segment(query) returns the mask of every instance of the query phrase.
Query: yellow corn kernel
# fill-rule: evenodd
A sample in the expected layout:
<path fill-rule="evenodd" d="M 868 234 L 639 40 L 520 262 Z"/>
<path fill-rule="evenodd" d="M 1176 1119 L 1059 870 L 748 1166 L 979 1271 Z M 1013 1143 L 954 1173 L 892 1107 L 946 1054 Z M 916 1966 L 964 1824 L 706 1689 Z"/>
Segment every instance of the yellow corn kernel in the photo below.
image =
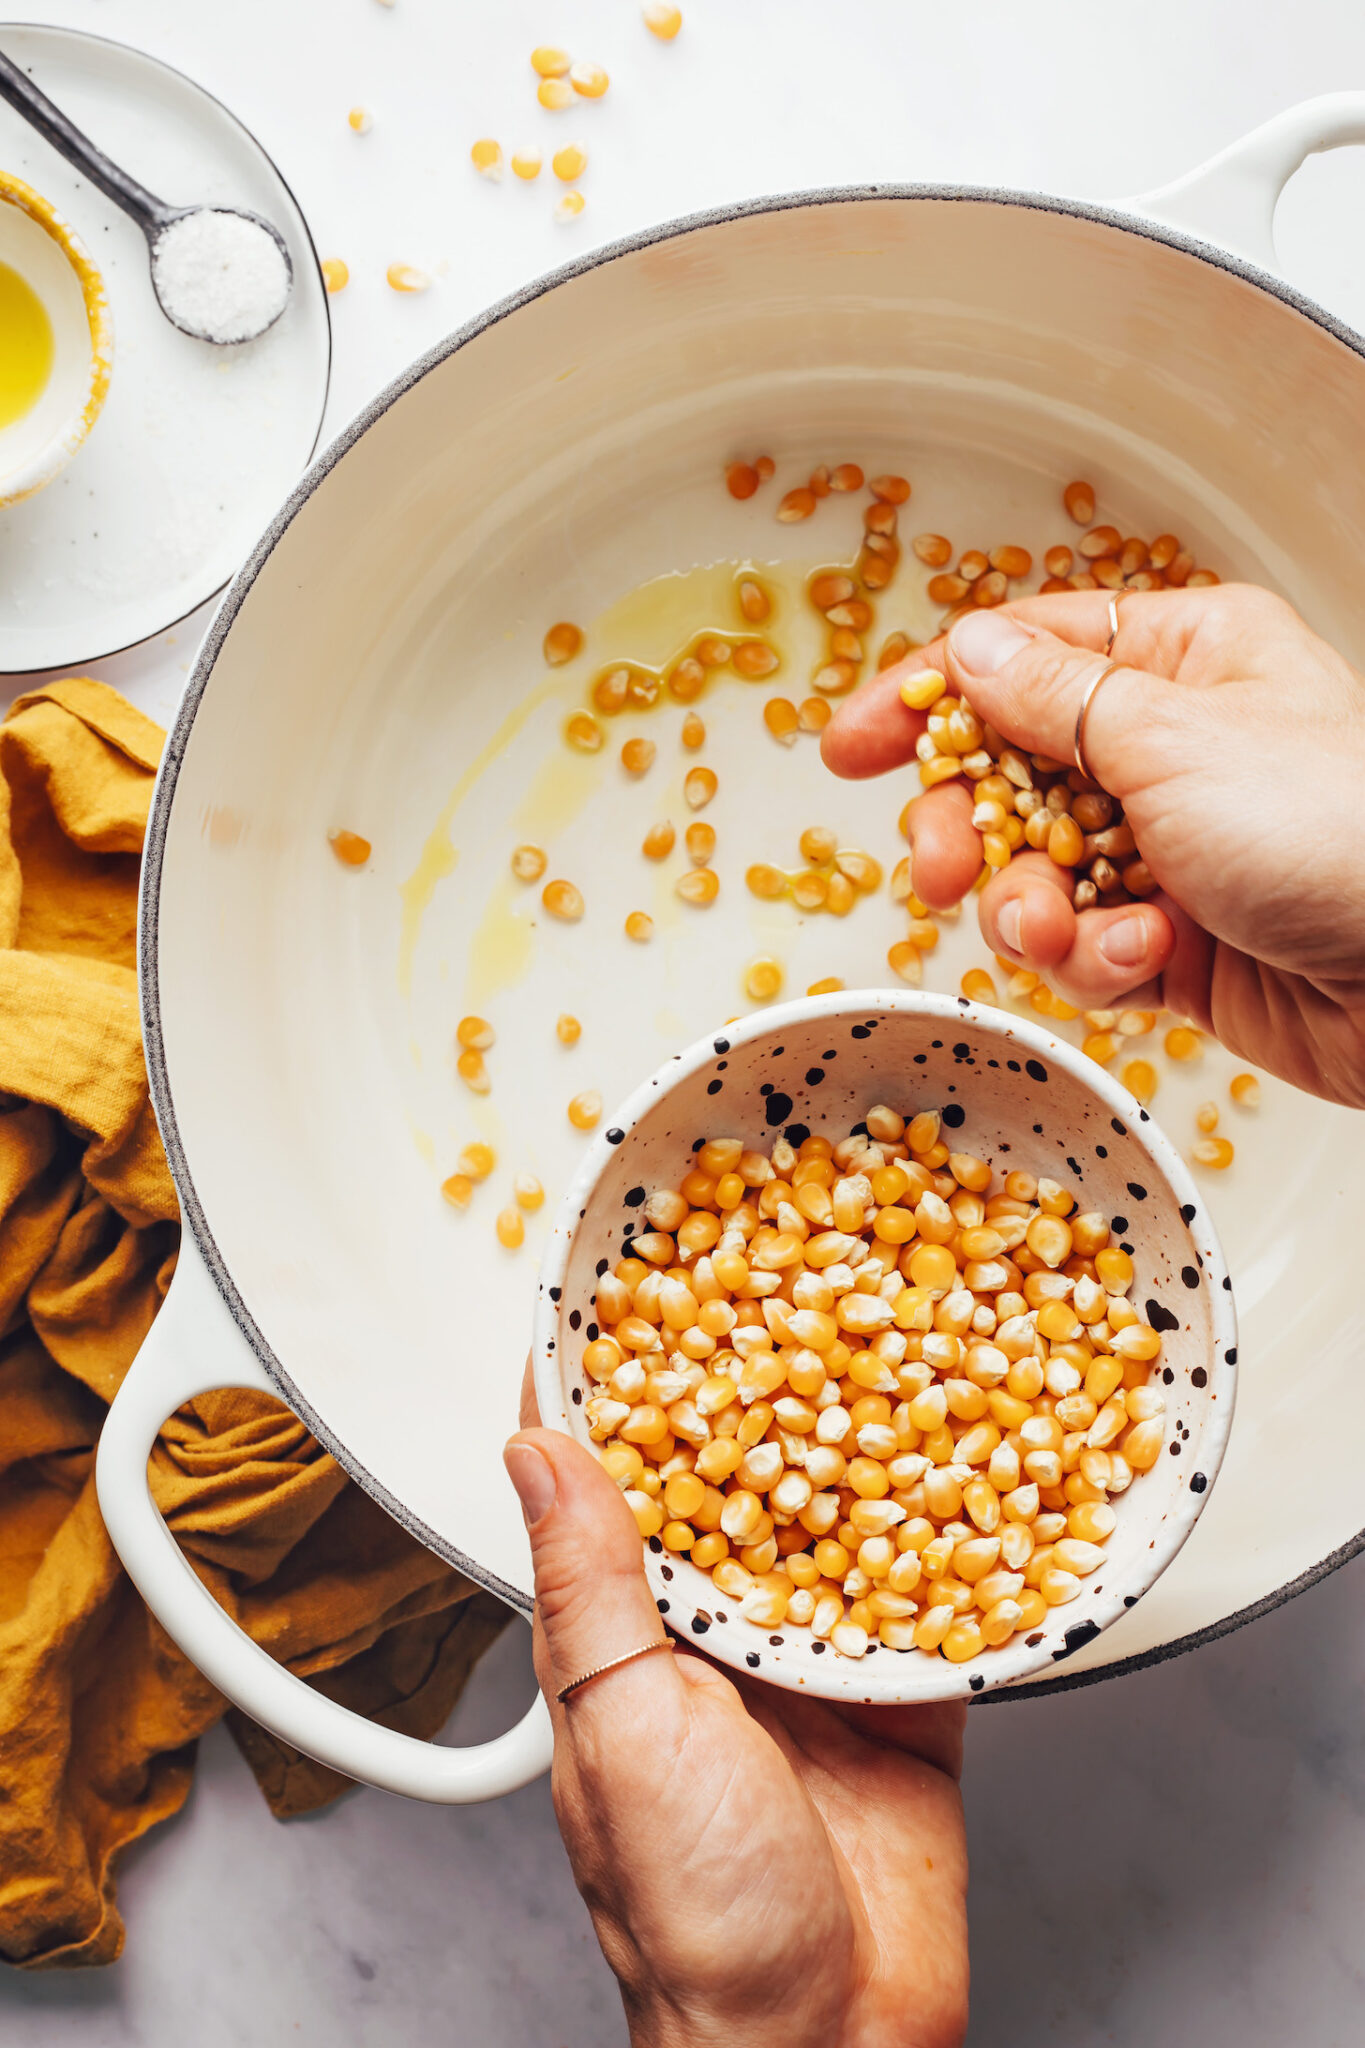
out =
<path fill-rule="evenodd" d="M 456 1062 L 456 1070 L 460 1078 L 472 1092 L 483 1095 L 491 1091 L 491 1081 L 481 1054 L 477 1049 L 469 1048 L 460 1053 Z"/>
<path fill-rule="evenodd" d="M 766 701 L 763 710 L 764 724 L 771 735 L 784 744 L 792 745 L 800 728 L 800 719 L 796 707 L 787 699 L 778 697 Z"/>
<path fill-rule="evenodd" d="M 1156 1070 L 1150 1062 L 1139 1058 L 1125 1063 L 1120 1073 L 1121 1081 L 1137 1099 L 1144 1104 L 1150 1102 L 1157 1090 L 1159 1078 Z"/>
<path fill-rule="evenodd" d="M 1234 1103 L 1243 1108 L 1253 1109 L 1258 1107 L 1261 1099 L 1261 1085 L 1258 1077 L 1247 1071 L 1234 1076 L 1229 1085 L 1229 1094 Z"/>
<path fill-rule="evenodd" d="M 636 943 L 647 943 L 652 939 L 654 931 L 653 919 L 644 911 L 634 911 L 628 914 L 624 922 L 624 932 L 627 937 Z"/>
<path fill-rule="evenodd" d="M 495 1227 L 498 1241 L 505 1249 L 516 1249 L 522 1245 L 524 1238 L 524 1226 L 521 1215 L 517 1208 L 510 1206 L 500 1211 L 497 1217 Z"/>
<path fill-rule="evenodd" d="M 372 117 L 368 110 L 359 106 L 354 106 L 349 111 L 347 118 L 349 127 L 357 134 L 362 135 L 369 132 L 373 124 Z"/>
<path fill-rule="evenodd" d="M 683 746 L 690 751 L 697 751 L 706 741 L 706 728 L 700 716 L 690 711 L 684 718 L 681 729 L 681 741 Z"/>
<path fill-rule="evenodd" d="M 1195 1114 L 1196 1125 L 1202 1134 L 1211 1134 L 1216 1130 L 1219 1119 L 1218 1105 L 1212 1101 L 1207 1101 L 1198 1107 Z"/>
<path fill-rule="evenodd" d="M 746 970 L 744 978 L 744 990 L 751 1000 L 758 1002 L 771 1001 L 780 991 L 783 979 L 783 970 L 779 962 L 767 955 L 754 960 Z"/>
<path fill-rule="evenodd" d="M 970 1000 L 993 1004 L 998 1001 L 996 986 L 990 974 L 985 969 L 969 969 L 962 977 L 960 983 L 960 992 Z"/>
<path fill-rule="evenodd" d="M 1232 1142 L 1216 1135 L 1199 1140 L 1192 1148 L 1191 1157 L 1196 1164 L 1216 1170 L 1223 1170 L 1232 1164 L 1235 1155 Z"/>
<path fill-rule="evenodd" d="M 715 853 L 717 837 L 714 827 L 703 821 L 695 821 L 686 828 L 684 840 L 688 856 L 696 867 L 704 867 L 709 863 Z"/>
<path fill-rule="evenodd" d="M 387 282 L 393 290 L 402 294 L 415 294 L 423 292 L 430 287 L 432 280 L 426 272 L 414 266 L 399 261 L 389 266 L 386 272 Z"/>
<path fill-rule="evenodd" d="M 513 1191 L 516 1202 L 521 1209 L 531 1211 L 540 1208 L 544 1200 L 544 1189 L 538 1178 L 528 1173 L 520 1173 L 513 1180 Z"/>
<path fill-rule="evenodd" d="M 604 740 L 602 728 L 591 713 L 581 710 L 574 713 L 565 721 L 564 734 L 567 743 L 577 751 L 588 753 L 600 751 Z"/>
<path fill-rule="evenodd" d="M 583 917 L 585 906 L 582 895 L 575 885 L 563 880 L 553 880 L 546 884 L 541 897 L 542 903 L 547 912 L 560 921 L 575 922 Z"/>
<path fill-rule="evenodd" d="M 717 792 L 718 780 L 714 771 L 708 767 L 698 766 L 689 771 L 684 782 L 684 797 L 690 809 L 699 810 L 709 804 Z"/>
<path fill-rule="evenodd" d="M 533 148 L 522 148 L 513 152 L 510 161 L 513 172 L 518 179 L 529 182 L 534 181 L 539 175 L 542 168 L 543 159 L 540 150 Z"/>
<path fill-rule="evenodd" d="M 1116 1028 L 1120 1037 L 1141 1036 L 1149 1033 L 1155 1028 L 1155 1012 L 1144 1010 L 1125 1010 L 1118 1016 Z"/>
<path fill-rule="evenodd" d="M 626 772 L 637 777 L 646 773 L 656 757 L 656 747 L 653 741 L 640 737 L 632 737 L 623 744 L 620 756 L 621 763 Z"/>
<path fill-rule="evenodd" d="M 561 1013 L 556 1020 L 556 1035 L 560 1043 L 569 1046 L 576 1044 L 581 1036 L 582 1027 L 579 1019 L 569 1013 Z"/>
<path fill-rule="evenodd" d="M 572 104 L 575 97 L 571 86 L 564 76 L 543 77 L 537 89 L 537 98 L 542 107 L 550 111 L 562 111 Z"/>
<path fill-rule="evenodd" d="M 610 82 L 608 72 L 598 64 L 580 61 L 571 66 L 569 74 L 570 82 L 575 92 L 586 98 L 600 98 L 607 92 Z"/>
<path fill-rule="evenodd" d="M 442 1196 L 450 1205 L 460 1210 L 466 1209 L 472 1197 L 473 1183 L 466 1174 L 457 1173 L 447 1178 L 441 1185 Z"/>
<path fill-rule="evenodd" d="M 845 985 L 840 977 L 825 977 L 809 985 L 806 991 L 807 996 L 816 996 L 843 990 Z"/>
<path fill-rule="evenodd" d="M 464 1148 L 457 1161 L 457 1167 L 460 1174 L 475 1182 L 480 1182 L 488 1177 L 496 1165 L 496 1156 L 492 1147 L 480 1141 L 475 1141 Z"/>
<path fill-rule="evenodd" d="M 545 634 L 543 642 L 543 653 L 546 663 L 551 666 L 563 665 L 573 659 L 582 648 L 584 636 L 580 628 L 572 622 L 560 621 L 551 626 Z"/>
<path fill-rule="evenodd" d="M 349 267 L 343 259 L 336 257 L 330 257 L 321 260 L 320 269 L 328 295 L 334 295 L 344 290 L 349 282 Z"/>
<path fill-rule="evenodd" d="M 503 154 L 500 144 L 492 138 L 483 138 L 473 143 L 470 153 L 471 162 L 480 174 L 495 181 L 501 179 L 503 172 Z"/>
<path fill-rule="evenodd" d="M 900 685 L 899 693 L 902 703 L 912 710 L 928 710 L 947 694 L 948 687 L 946 679 L 938 670 L 924 669 L 906 678 Z"/>
<path fill-rule="evenodd" d="M 912 986 L 920 986 L 923 979 L 923 958 L 921 952 L 906 939 L 892 945 L 887 952 L 887 964 L 899 978 Z"/>
<path fill-rule="evenodd" d="M 369 860 L 372 850 L 371 842 L 359 835 L 347 830 L 337 830 L 328 835 L 330 844 L 336 858 L 345 866 L 362 866 Z"/>
<path fill-rule="evenodd" d="M 571 59 L 568 52 L 555 46 L 538 46 L 532 51 L 530 61 L 533 68 L 541 78 L 559 78 L 568 75 L 571 67 Z"/>
<path fill-rule="evenodd" d="M 676 839 L 675 829 L 669 821 L 662 821 L 649 828 L 642 843 L 642 852 L 646 858 L 657 861 L 664 859 L 673 849 Z"/>
<path fill-rule="evenodd" d="M 586 1090 L 572 1097 L 567 1108 L 568 1120 L 575 1129 L 586 1131 L 595 1127 L 602 1115 L 603 1106 L 601 1094 L 594 1090 Z"/>
<path fill-rule="evenodd" d="M 1178 1026 L 1167 1031 L 1164 1040 L 1164 1049 L 1168 1057 L 1176 1061 L 1190 1061 L 1200 1056 L 1203 1046 L 1202 1034 L 1188 1027 Z"/>
<path fill-rule="evenodd" d="M 1101 1065 L 1107 1065 L 1115 1056 L 1118 1049 L 1118 1040 L 1112 1033 L 1104 1031 L 1091 1032 L 1083 1041 L 1082 1046 L 1083 1053 Z"/>
<path fill-rule="evenodd" d="M 514 848 L 511 858 L 512 870 L 517 879 L 528 883 L 536 881 L 544 874 L 548 858 L 542 848 L 529 844 L 523 844 Z"/>
<path fill-rule="evenodd" d="M 751 893 L 765 900 L 776 900 L 787 894 L 788 878 L 783 871 L 767 863 L 755 863 L 746 870 L 746 883 Z"/>
<path fill-rule="evenodd" d="M 834 860 L 838 847 L 838 835 L 827 827 L 811 826 L 802 831 L 799 842 L 799 849 L 803 858 L 813 867 L 826 865 Z"/>
<path fill-rule="evenodd" d="M 566 183 L 573 183 L 587 167 L 587 153 L 580 145 L 575 143 L 564 146 L 552 156 L 552 168 L 556 176 Z"/>
<path fill-rule="evenodd" d="M 653 35 L 660 40 L 671 41 L 678 35 L 682 25 L 682 12 L 676 5 L 664 4 L 664 0 L 651 0 L 651 4 L 644 6 L 643 17 L 646 26 Z"/>
<path fill-rule="evenodd" d="M 461 1019 L 456 1032 L 456 1042 L 462 1048 L 484 1052 L 495 1043 L 495 1034 L 492 1026 L 484 1019 L 471 1015 Z"/>
<path fill-rule="evenodd" d="M 571 190 L 563 195 L 557 203 L 554 210 L 554 218 L 562 224 L 572 221 L 581 215 L 585 209 L 586 202 L 582 193 L 576 190 Z"/>
<path fill-rule="evenodd" d="M 962 773 L 962 759 L 956 755 L 946 756 L 936 756 L 931 760 L 919 762 L 919 775 L 923 788 L 930 789 Z"/>
<path fill-rule="evenodd" d="M 715 901 L 719 892 L 719 878 L 713 869 L 707 867 L 689 870 L 680 875 L 675 884 L 675 893 L 682 900 L 696 907 L 707 907 Z"/>

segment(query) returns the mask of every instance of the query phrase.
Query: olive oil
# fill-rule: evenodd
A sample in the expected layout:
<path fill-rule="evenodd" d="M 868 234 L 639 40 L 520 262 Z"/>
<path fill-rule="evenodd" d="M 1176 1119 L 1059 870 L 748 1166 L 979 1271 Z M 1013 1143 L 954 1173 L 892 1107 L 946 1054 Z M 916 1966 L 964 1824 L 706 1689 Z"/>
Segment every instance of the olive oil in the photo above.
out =
<path fill-rule="evenodd" d="M 54 350 L 52 326 L 46 310 L 28 282 L 11 266 L 0 261 L 0 430 L 26 416 L 40 400 L 51 372 Z"/>

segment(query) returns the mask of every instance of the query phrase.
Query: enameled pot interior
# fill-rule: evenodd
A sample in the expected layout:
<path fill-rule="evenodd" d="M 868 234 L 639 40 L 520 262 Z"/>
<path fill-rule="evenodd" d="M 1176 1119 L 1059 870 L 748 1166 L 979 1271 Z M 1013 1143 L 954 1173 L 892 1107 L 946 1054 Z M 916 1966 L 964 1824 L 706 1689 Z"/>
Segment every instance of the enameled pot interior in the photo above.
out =
<path fill-rule="evenodd" d="M 845 1660 L 802 1628 L 759 1628 L 683 1555 L 668 1555 L 657 1537 L 649 1543 L 648 1576 L 668 1624 L 736 1668 L 828 1696 L 906 1700 L 966 1696 L 1064 1663 L 1136 1603 L 1180 1547 L 1209 1494 L 1227 1434 L 1236 1383 L 1234 1318 L 1220 1252 L 1194 1185 L 1175 1159 L 1154 1157 L 1155 1127 L 1123 1090 L 1095 1079 L 1098 1070 L 1041 1033 L 961 1000 L 926 1006 L 915 995 L 869 992 L 865 1008 L 850 1008 L 844 994 L 758 1017 L 709 1039 L 684 1060 L 680 1079 L 667 1066 L 631 1101 L 638 1118 L 597 1144 L 587 1165 L 594 1184 L 569 1190 L 545 1258 L 537 1323 L 537 1381 L 542 1411 L 588 1444 L 585 1402 L 598 1389 L 581 1368 L 583 1346 L 596 1334 L 595 1297 L 600 1272 L 627 1254 L 648 1192 L 677 1185 L 704 1139 L 729 1135 L 766 1152 L 781 1133 L 797 1145 L 813 1130 L 836 1140 L 858 1125 L 873 1103 L 887 1103 L 905 1115 L 937 1108 L 951 1147 L 987 1158 L 998 1177 L 1015 1168 L 1052 1177 L 1076 1191 L 1083 1209 L 1101 1211 L 1135 1259 L 1134 1302 L 1163 1337 L 1162 1363 L 1152 1376 L 1167 1400 L 1167 1454 L 1115 1501 L 1119 1520 L 1102 1565 L 1037 1631 L 962 1666 L 912 1651 Z"/>
<path fill-rule="evenodd" d="M 834 560 L 852 548 L 857 508 L 830 507 L 807 535 L 724 495 L 722 462 L 770 446 L 784 476 L 845 455 L 914 478 L 912 527 L 1033 544 L 1057 536 L 1059 483 L 1087 474 L 1129 531 L 1178 530 L 1208 563 L 1280 587 L 1350 654 L 1365 654 L 1351 598 L 1365 545 L 1365 471 L 1350 456 L 1365 423 L 1365 374 L 1351 348 L 1253 284 L 1164 242 L 1075 214 L 997 200 L 879 196 L 752 212 L 647 243 L 532 297 L 429 366 L 312 477 L 233 595 L 208 644 L 177 733 L 151 841 L 144 953 L 153 1084 L 187 1212 L 223 1285 L 295 1403 L 344 1461 L 423 1537 L 524 1603 L 531 1586 L 522 1518 L 500 1467 L 530 1336 L 536 1246 L 584 1151 L 563 1106 L 582 1087 L 617 1102 L 663 1059 L 739 1009 L 742 962 L 776 943 L 734 867 L 704 927 L 661 921 L 645 996 L 621 922 L 641 887 L 636 849 L 651 812 L 682 804 L 673 782 L 633 787 L 563 748 L 559 730 L 587 671 L 546 671 L 540 638 L 555 618 L 590 626 L 590 653 L 618 651 L 607 609 L 642 581 L 710 561 Z M 1345 1449 L 1365 1425 L 1358 1300 L 1345 1285 L 1292 1286 L 1292 1267 L 1360 1216 L 1342 1113 L 1298 1099 L 1238 1133 L 1246 1168 L 1215 1190 L 1214 1216 L 1232 1260 L 1251 1363 L 1232 1460 L 1175 1571 L 1072 1666 L 1132 1654 L 1217 1621 L 1318 1562 L 1364 1520 Z M 722 787 L 710 812 L 725 846 L 790 864 L 794 832 L 820 819 L 892 864 L 903 787 L 832 786 L 811 750 L 779 757 L 756 731 L 757 700 L 734 685 L 703 704 Z M 788 932 L 793 989 L 827 972 L 855 986 L 883 973 L 890 905 Z M 580 927 L 527 926 L 506 861 L 520 838 L 538 838 L 589 899 Z M 467 1009 L 496 1019 L 492 1096 L 476 1103 L 453 1078 L 453 1024 Z M 537 1172 L 551 1199 L 516 1258 L 495 1245 L 491 1218 L 521 1166 Z M 437 1192 L 464 1141 L 495 1141 L 503 1180 L 457 1217 Z M 1265 1523 L 1262 1455 L 1320 1472 L 1312 1513 Z M 930 963 L 934 986 L 985 960 L 969 909 Z M 344 825 L 373 841 L 369 866 L 346 871 L 327 852 L 327 832 Z M 571 1057 L 553 1039 L 557 1011 L 582 1015 L 585 1037 Z M 1175 1077 L 1156 1108 L 1190 1123 L 1194 1098 Z"/>

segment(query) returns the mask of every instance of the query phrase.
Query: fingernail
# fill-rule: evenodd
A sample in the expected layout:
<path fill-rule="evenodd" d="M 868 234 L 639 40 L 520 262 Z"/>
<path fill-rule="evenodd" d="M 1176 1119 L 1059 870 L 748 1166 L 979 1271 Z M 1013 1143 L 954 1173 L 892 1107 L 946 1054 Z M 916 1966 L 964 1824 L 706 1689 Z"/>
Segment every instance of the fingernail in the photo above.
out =
<path fill-rule="evenodd" d="M 1138 916 L 1125 916 L 1105 927 L 1099 937 L 1098 944 L 1101 954 L 1112 965 L 1127 969 L 1138 967 L 1146 957 L 1149 949 L 1148 935 L 1145 920 Z"/>
<path fill-rule="evenodd" d="M 1017 954 L 1022 953 L 1022 906 L 1018 897 L 1009 899 L 1002 907 L 997 918 L 999 934 L 1007 951 Z"/>
<path fill-rule="evenodd" d="M 534 1527 L 555 1502 L 556 1481 L 553 1467 L 540 1451 L 531 1445 L 513 1443 L 504 1449 L 504 1464 L 521 1503 L 528 1528 Z"/>
<path fill-rule="evenodd" d="M 948 645 L 959 667 L 970 677 L 986 678 L 995 674 L 1028 645 L 1031 637 L 1010 619 L 986 610 L 966 616 L 952 628 L 948 637 Z"/>

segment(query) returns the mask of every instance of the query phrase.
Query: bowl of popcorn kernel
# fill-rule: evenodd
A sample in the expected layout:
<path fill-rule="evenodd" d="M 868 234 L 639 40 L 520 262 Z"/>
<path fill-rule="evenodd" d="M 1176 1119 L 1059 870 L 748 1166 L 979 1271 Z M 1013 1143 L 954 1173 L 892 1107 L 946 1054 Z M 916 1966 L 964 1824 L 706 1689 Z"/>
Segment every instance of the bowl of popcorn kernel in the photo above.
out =
<path fill-rule="evenodd" d="M 542 1265 L 534 1344 L 541 1417 L 591 1445 L 625 1495 L 641 1531 L 650 1583 L 668 1627 L 735 1669 L 827 1697 L 889 1703 L 972 1696 L 1060 1664 L 1143 1596 L 1189 1536 L 1217 1475 L 1235 1403 L 1236 1315 L 1221 1249 L 1192 1177 L 1145 1110 L 1114 1078 L 1040 1027 L 964 998 L 865 989 L 773 1007 L 697 1042 L 638 1088 L 598 1139 L 562 1206 Z"/>

